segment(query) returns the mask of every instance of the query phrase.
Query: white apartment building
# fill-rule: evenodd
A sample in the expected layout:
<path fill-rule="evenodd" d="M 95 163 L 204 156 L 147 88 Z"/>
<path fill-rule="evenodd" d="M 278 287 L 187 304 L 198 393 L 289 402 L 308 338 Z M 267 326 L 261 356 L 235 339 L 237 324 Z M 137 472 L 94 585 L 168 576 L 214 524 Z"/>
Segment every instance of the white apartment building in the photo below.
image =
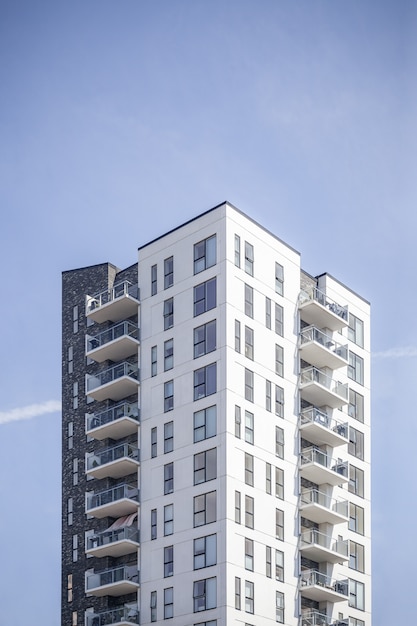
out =
<path fill-rule="evenodd" d="M 138 264 L 121 272 L 108 264 L 64 273 L 64 317 L 72 317 L 63 335 L 64 469 L 63 500 L 63 624 L 95 626 L 112 623 L 128 626 L 155 622 L 183 626 L 267 626 L 276 623 L 292 626 L 371 626 L 370 469 L 370 304 L 327 273 L 315 278 L 301 269 L 299 253 L 228 203 L 223 203 L 138 249 Z M 69 357 L 81 344 L 80 365 L 69 372 Z M 86 506 L 73 509 L 78 497 Z"/>

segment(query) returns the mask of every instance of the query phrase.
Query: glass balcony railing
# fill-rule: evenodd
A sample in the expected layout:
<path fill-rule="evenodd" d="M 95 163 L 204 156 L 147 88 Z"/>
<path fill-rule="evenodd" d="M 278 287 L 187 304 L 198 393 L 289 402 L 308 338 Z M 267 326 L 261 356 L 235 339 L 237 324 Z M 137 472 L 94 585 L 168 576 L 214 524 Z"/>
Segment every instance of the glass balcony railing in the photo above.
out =
<path fill-rule="evenodd" d="M 117 339 L 124 337 L 129 337 L 136 340 L 139 340 L 139 330 L 137 325 L 129 321 L 124 321 L 114 325 L 107 329 L 93 336 L 86 336 L 86 352 L 89 352 L 105 345 Z"/>
<path fill-rule="evenodd" d="M 301 370 L 300 377 L 300 384 L 303 385 L 310 383 L 316 383 L 324 387 L 344 400 L 347 401 L 348 397 L 348 385 L 334 380 L 324 372 L 315 367 L 311 366 Z"/>
<path fill-rule="evenodd" d="M 91 550 L 119 542 L 124 541 L 129 541 L 139 543 L 139 530 L 133 527 L 126 526 L 113 530 L 109 530 L 87 537 L 87 550 Z"/>
<path fill-rule="evenodd" d="M 139 573 L 136 565 L 130 566 L 122 566 L 114 569 L 110 569 L 88 575 L 86 578 L 86 589 L 87 591 L 101 587 L 118 583 L 125 581 L 138 584 L 139 582 Z"/>
<path fill-rule="evenodd" d="M 348 357 L 348 345 L 343 345 L 333 340 L 333 338 L 321 330 L 313 326 L 309 326 L 301 330 L 300 335 L 300 340 L 301 346 L 307 343 L 314 342 L 318 344 L 341 359 L 347 361 Z"/>
<path fill-rule="evenodd" d="M 300 579 L 301 592 L 303 587 L 312 586 L 320 586 L 339 594 L 346 596 L 348 596 L 348 580 L 336 580 L 316 570 L 312 569 L 301 572 Z"/>
<path fill-rule="evenodd" d="M 127 485 L 120 485 L 98 493 L 86 493 L 86 508 L 87 512 L 98 507 L 111 504 L 123 499 L 128 499 L 137 502 L 139 501 L 139 493 L 138 488 Z"/>
<path fill-rule="evenodd" d="M 139 612 L 136 608 L 126 607 L 119 607 L 98 613 L 87 612 L 85 613 L 86 621 L 86 626 L 106 626 L 116 624 L 124 623 L 136 625 L 139 625 Z"/>
<path fill-rule="evenodd" d="M 122 377 L 127 376 L 135 380 L 139 380 L 139 371 L 137 365 L 128 362 L 124 362 L 115 365 L 108 369 L 102 372 L 100 372 L 94 375 L 87 375 L 86 384 L 86 389 L 87 393 L 91 392 L 99 387 L 117 380 Z"/>
<path fill-rule="evenodd" d="M 348 517 L 349 505 L 348 501 L 344 500 L 340 500 L 333 498 L 327 494 L 315 488 L 310 488 L 312 489 L 303 490 L 300 496 L 300 502 L 301 506 L 305 505 L 316 504 L 336 514 L 346 518 Z"/>
<path fill-rule="evenodd" d="M 108 425 L 124 417 L 127 417 L 139 421 L 139 411 L 137 403 L 121 403 L 113 407 L 102 412 L 86 416 L 86 430 L 88 431 Z"/>
<path fill-rule="evenodd" d="M 300 414 L 300 427 L 311 424 L 316 424 L 325 428 L 335 433 L 339 436 L 344 438 L 347 442 L 348 438 L 348 422 L 340 422 L 340 421 L 330 417 L 328 414 L 315 407 L 309 407 L 302 410 Z"/>
<path fill-rule="evenodd" d="M 301 291 L 299 297 L 299 304 L 303 304 L 310 301 L 316 302 L 330 311 L 330 312 L 339 317 L 346 322 L 348 321 L 348 307 L 340 305 L 330 298 L 327 297 L 326 294 L 321 291 L 317 288 L 313 288 L 308 291 Z"/>
<path fill-rule="evenodd" d="M 93 296 L 87 297 L 86 312 L 87 314 L 99 307 L 114 301 L 125 296 L 129 296 L 137 300 L 139 297 L 139 292 L 138 285 L 134 285 L 128 281 L 124 281 L 114 286 L 112 289 L 106 290 Z"/>
<path fill-rule="evenodd" d="M 301 465 L 302 466 L 309 463 L 316 463 L 348 479 L 348 461 L 333 460 L 323 451 L 313 446 L 302 450 L 300 457 Z"/>
<path fill-rule="evenodd" d="M 89 471 L 115 461 L 123 459 L 130 459 L 134 461 L 139 461 L 139 452 L 138 448 L 130 444 L 124 443 L 110 448 L 106 449 L 99 453 L 97 453 L 87 457 L 87 471 Z"/>
<path fill-rule="evenodd" d="M 300 626 L 330 626 L 331 622 L 329 617 L 327 615 L 320 612 L 316 610 L 311 611 L 307 612 L 301 616 L 300 621 Z"/>
<path fill-rule="evenodd" d="M 300 538 L 300 547 L 302 548 L 313 544 L 319 546 L 324 549 L 331 551 L 345 558 L 348 556 L 348 542 L 342 539 L 338 540 L 334 540 L 332 537 L 313 528 L 302 532 Z"/>

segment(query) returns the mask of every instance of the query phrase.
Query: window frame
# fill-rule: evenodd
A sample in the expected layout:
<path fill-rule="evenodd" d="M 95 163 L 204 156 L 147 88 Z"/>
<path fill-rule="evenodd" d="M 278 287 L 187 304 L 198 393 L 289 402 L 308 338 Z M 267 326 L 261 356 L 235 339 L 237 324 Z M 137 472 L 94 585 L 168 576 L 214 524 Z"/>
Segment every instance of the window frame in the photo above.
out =
<path fill-rule="evenodd" d="M 194 454 L 194 463 L 193 468 L 194 486 L 217 479 L 217 448 L 215 447 Z"/>
<path fill-rule="evenodd" d="M 174 490 L 174 464 L 175 463 L 171 462 L 164 465 L 164 495 L 172 494 Z"/>
<path fill-rule="evenodd" d="M 217 405 L 211 405 L 211 406 L 195 411 L 193 415 L 193 421 L 194 443 L 215 437 L 217 433 Z M 203 422 L 198 424 L 197 423 L 197 419 L 199 419 L 200 414 L 203 414 Z M 202 432 L 204 436 L 200 437 L 196 435 Z"/>
<path fill-rule="evenodd" d="M 193 287 L 193 316 L 196 317 L 210 310 L 213 310 L 217 305 L 217 283 L 216 276 Z"/>
<path fill-rule="evenodd" d="M 217 392 L 217 363 L 214 362 L 197 369 L 193 371 L 194 385 L 194 401 L 196 401 L 214 394 Z"/>
<path fill-rule="evenodd" d="M 194 244 L 193 253 L 193 263 L 194 275 L 195 275 L 217 264 L 217 241 L 216 234 L 214 234 Z"/>
<path fill-rule="evenodd" d="M 217 338 L 216 319 L 214 319 L 193 329 L 194 360 L 201 357 L 216 350 L 217 344 Z"/>
<path fill-rule="evenodd" d="M 164 260 L 164 291 L 174 285 L 174 259 L 172 255 Z"/>

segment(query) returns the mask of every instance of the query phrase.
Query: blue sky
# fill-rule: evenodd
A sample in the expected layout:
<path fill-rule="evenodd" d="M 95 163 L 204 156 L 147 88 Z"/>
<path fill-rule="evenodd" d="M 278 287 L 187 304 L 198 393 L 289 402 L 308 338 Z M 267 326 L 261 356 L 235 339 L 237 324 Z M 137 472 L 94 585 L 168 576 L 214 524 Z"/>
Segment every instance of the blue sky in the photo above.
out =
<path fill-rule="evenodd" d="M 417 71 L 417 4 L 410 1 L 259 0 L 81 1 L 68 2 L 3 0 L 0 4 L 0 259 L 2 268 L 0 422 L 0 550 L 3 566 L 0 588 L 0 624 L 27 626 L 27 613 L 20 611 L 22 588 L 35 623 L 54 626 L 59 623 L 60 519 L 60 287 L 61 271 L 109 260 L 122 268 L 135 262 L 137 246 L 226 199 L 253 217 L 302 253 L 303 268 L 315 275 L 327 270 L 373 303 L 373 509 L 374 625 L 413 623 L 414 566 L 417 555 L 412 536 L 416 512 L 415 451 L 417 428 L 411 400 L 416 383 L 417 331 L 416 249 Z"/>

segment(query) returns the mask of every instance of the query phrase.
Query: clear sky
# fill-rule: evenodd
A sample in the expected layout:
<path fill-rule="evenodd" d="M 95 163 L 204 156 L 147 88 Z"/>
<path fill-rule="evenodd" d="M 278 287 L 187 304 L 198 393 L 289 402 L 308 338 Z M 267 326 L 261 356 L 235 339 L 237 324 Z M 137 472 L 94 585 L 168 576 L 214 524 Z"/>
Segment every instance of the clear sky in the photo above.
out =
<path fill-rule="evenodd" d="M 414 587 L 417 550 L 414 538 L 417 503 L 415 449 L 417 426 L 411 399 L 417 387 L 416 263 L 417 199 L 417 3 L 405 0 L 298 0 L 71 0 L 1 0 L 0 7 L 0 237 L 1 282 L 0 475 L 0 625 L 27 626 L 29 619 L 44 626 L 59 625 L 60 589 L 60 294 L 61 271 L 108 261 L 122 268 L 134 263 L 138 246 L 226 199 L 301 252 L 303 268 L 313 274 L 328 271 L 373 303 L 373 516 L 374 626 L 415 623 Z"/>

